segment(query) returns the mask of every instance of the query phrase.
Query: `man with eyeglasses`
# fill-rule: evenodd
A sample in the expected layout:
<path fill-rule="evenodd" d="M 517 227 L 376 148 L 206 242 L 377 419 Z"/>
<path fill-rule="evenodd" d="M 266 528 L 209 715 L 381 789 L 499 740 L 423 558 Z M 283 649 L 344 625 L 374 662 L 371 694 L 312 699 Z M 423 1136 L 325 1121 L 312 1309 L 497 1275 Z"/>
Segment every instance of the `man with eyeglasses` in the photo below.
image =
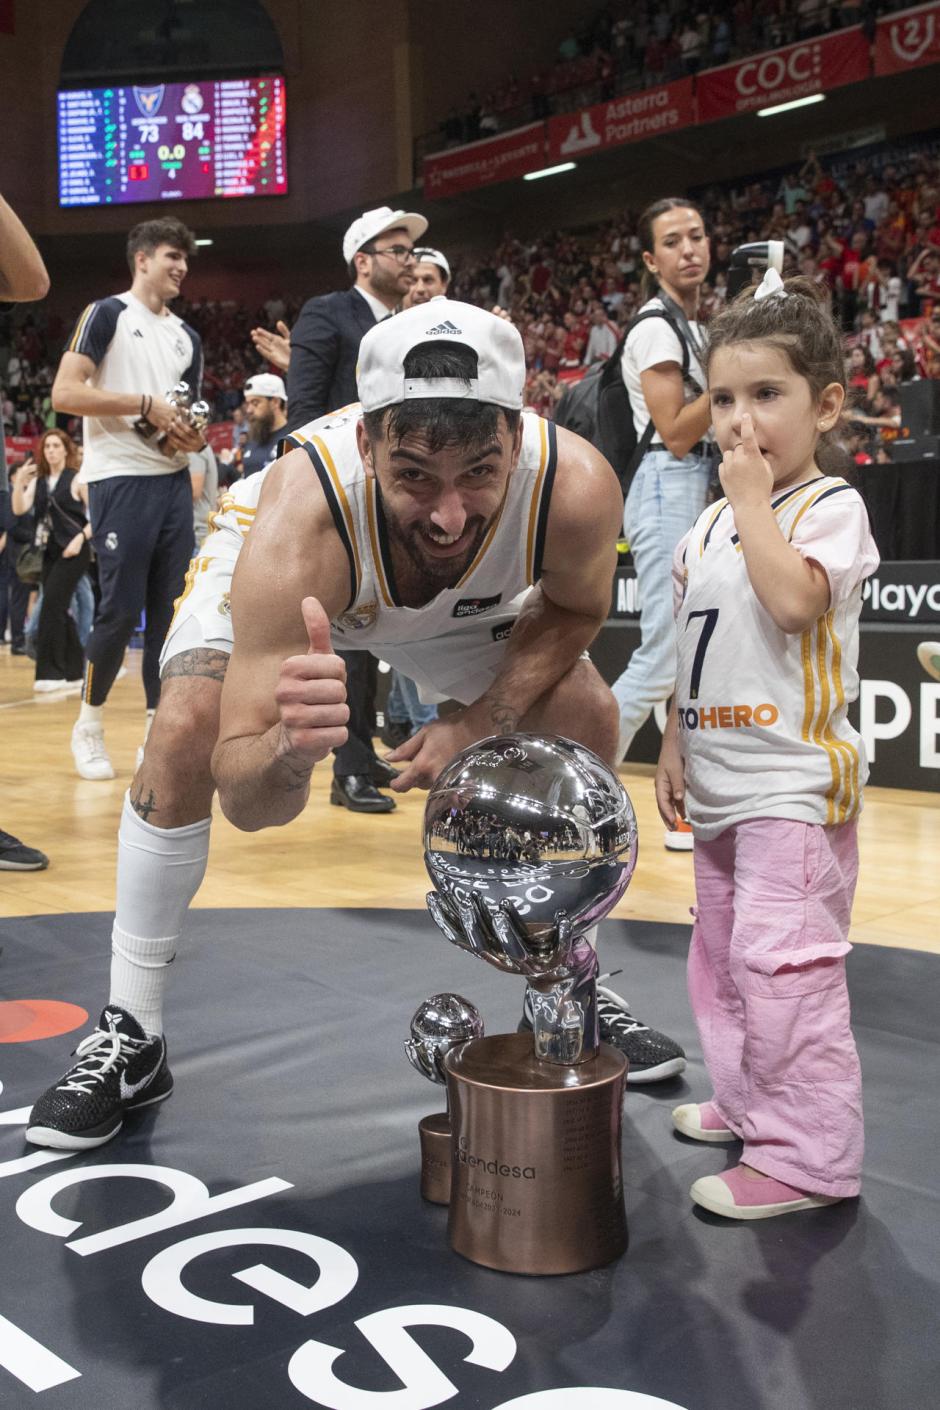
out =
<path fill-rule="evenodd" d="M 348 228 L 343 239 L 343 256 L 354 284 L 350 288 L 306 301 L 291 332 L 288 374 L 288 429 L 294 429 L 357 400 L 356 371 L 360 341 L 367 331 L 399 306 L 413 284 L 414 247 L 429 225 L 423 216 L 385 206 L 364 212 Z M 395 807 L 394 799 L 380 792 L 377 785 L 390 783 L 397 773 L 375 755 L 372 745 L 375 717 L 376 662 L 367 652 L 342 653 L 347 667 L 348 702 L 351 710 L 348 742 L 335 752 L 331 803 L 359 812 L 391 812 Z"/>

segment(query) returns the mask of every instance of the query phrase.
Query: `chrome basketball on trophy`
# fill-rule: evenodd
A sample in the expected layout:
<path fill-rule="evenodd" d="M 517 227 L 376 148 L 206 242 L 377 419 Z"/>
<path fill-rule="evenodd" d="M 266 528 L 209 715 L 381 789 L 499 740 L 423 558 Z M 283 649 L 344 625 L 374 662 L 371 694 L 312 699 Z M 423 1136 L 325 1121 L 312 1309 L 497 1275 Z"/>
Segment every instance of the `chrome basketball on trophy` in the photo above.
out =
<path fill-rule="evenodd" d="M 425 813 L 425 863 L 435 888 L 426 901 L 439 930 L 451 943 L 528 982 L 533 1032 L 472 1039 L 444 1060 L 454 1135 L 449 1230 L 452 1247 L 474 1261 L 507 1271 L 560 1274 L 600 1266 L 623 1253 L 627 1240 L 620 1162 L 621 1103 L 627 1063 L 620 1052 L 598 1041 L 596 1005 L 597 958 L 588 932 L 623 896 L 636 864 L 637 834 L 632 804 L 615 773 L 588 749 L 561 737 L 516 734 L 487 739 L 457 755 L 432 786 Z"/>
<path fill-rule="evenodd" d="M 453 1049 L 472 1038 L 482 1037 L 484 1030 L 482 1018 L 475 1006 L 458 994 L 444 993 L 431 996 L 421 1004 L 411 1020 L 410 1037 L 403 1044 L 413 1066 L 430 1081 L 446 1087 L 444 1059 Z M 421 1196 L 432 1203 L 449 1204 L 451 1185 L 451 1128 L 449 1110 L 426 1115 L 419 1123 L 421 1151 Z"/>
<path fill-rule="evenodd" d="M 202 432 L 208 423 L 211 414 L 209 404 L 202 400 L 193 400 L 193 391 L 187 382 L 180 382 L 166 393 L 165 400 L 175 408 L 177 416 L 187 427 Z M 151 440 L 167 453 L 175 453 L 166 443 L 166 435 L 147 419 L 145 415 L 141 415 L 133 424 L 139 435 L 146 440 Z"/>

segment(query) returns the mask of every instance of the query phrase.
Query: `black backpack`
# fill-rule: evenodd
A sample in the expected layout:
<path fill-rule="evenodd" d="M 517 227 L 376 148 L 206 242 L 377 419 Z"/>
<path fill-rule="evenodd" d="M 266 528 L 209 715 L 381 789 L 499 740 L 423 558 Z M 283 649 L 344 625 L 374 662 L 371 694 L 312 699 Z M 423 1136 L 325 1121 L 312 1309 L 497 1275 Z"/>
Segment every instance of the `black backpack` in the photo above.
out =
<path fill-rule="evenodd" d="M 664 309 L 649 309 L 639 313 L 631 320 L 612 355 L 598 367 L 590 369 L 581 381 L 568 387 L 558 402 L 554 417 L 555 423 L 587 439 L 606 457 L 616 471 L 625 499 L 636 470 L 656 432 L 651 418 L 642 437 L 637 439 L 631 403 L 621 372 L 622 355 L 627 337 L 640 322 L 652 318 L 663 318 L 677 335 L 682 349 L 682 377 L 687 379 L 690 359 L 688 343 L 675 319 Z"/>

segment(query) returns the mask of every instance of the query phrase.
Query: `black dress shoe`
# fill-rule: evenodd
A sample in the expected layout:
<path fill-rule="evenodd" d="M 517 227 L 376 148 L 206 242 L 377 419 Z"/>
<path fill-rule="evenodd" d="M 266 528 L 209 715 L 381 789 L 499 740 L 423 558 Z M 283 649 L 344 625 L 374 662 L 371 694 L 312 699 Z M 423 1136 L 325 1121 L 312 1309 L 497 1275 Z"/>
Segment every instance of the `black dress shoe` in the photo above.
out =
<path fill-rule="evenodd" d="M 388 787 L 393 781 L 399 777 L 401 772 L 379 756 L 375 756 L 370 775 L 373 783 L 378 787 Z"/>
<path fill-rule="evenodd" d="M 344 807 L 354 811 L 370 813 L 385 813 L 395 809 L 396 805 L 394 800 L 380 793 L 368 776 L 360 775 L 338 776 L 334 775 L 331 786 L 330 797 L 331 804 Z"/>

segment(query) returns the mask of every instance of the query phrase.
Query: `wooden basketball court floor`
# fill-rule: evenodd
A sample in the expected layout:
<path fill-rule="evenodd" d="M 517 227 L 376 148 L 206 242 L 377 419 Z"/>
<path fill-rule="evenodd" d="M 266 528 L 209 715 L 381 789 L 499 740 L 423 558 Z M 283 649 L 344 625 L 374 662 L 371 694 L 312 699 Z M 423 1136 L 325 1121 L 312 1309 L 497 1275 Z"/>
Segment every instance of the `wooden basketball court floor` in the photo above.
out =
<path fill-rule="evenodd" d="M 0 648 L 0 826 L 50 855 L 49 869 L 33 873 L 0 872 L 0 914 L 5 917 L 109 911 L 113 908 L 117 826 L 125 790 L 133 774 L 136 750 L 142 739 L 144 715 L 139 652 L 128 652 L 128 674 L 116 683 L 106 710 L 106 740 L 118 776 L 111 782 L 84 782 L 74 771 L 68 740 L 78 706 L 76 696 L 32 696 L 33 662 Z M 395 813 L 373 817 L 329 805 L 329 765 L 315 769 L 311 800 L 303 815 L 285 828 L 242 835 L 215 810 L 208 874 L 194 904 L 198 908 L 268 908 L 285 907 L 422 908 L 428 884 L 421 858 L 421 826 L 425 794 L 416 791 L 400 797 Z M 940 907 L 940 796 L 932 793 L 870 788 L 860 824 L 861 866 L 851 939 L 855 942 L 940 952 L 937 921 Z M 625 919 L 687 924 L 693 897 L 692 862 L 688 854 L 666 852 L 653 798 L 652 767 L 636 766 L 621 770 L 639 819 L 640 859 L 630 888 L 613 915 Z"/>

